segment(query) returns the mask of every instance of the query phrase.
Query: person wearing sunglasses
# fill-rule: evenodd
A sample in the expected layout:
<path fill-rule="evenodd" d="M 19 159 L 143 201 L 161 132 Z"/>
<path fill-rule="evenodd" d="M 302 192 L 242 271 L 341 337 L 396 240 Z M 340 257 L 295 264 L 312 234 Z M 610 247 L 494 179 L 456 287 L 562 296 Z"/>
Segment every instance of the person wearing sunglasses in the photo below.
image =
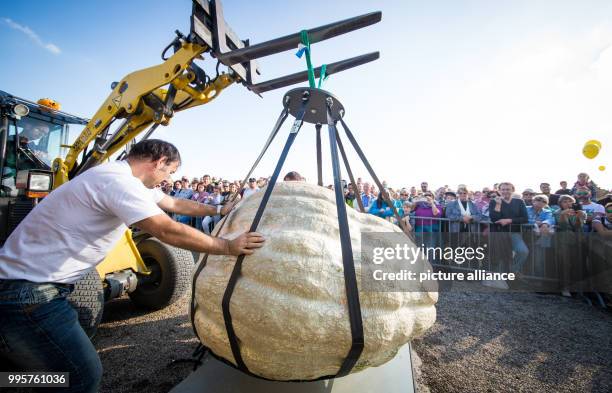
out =
<path fill-rule="evenodd" d="M 591 232 L 591 224 L 594 218 L 603 216 L 605 213 L 605 207 L 592 201 L 591 191 L 588 187 L 584 186 L 576 187 L 575 196 L 580 204 L 582 210 L 586 213 L 585 232 Z"/>
<path fill-rule="evenodd" d="M 412 203 L 412 198 L 410 193 L 406 188 L 402 188 L 399 193 L 399 198 L 398 200 L 405 213 L 404 215 L 407 216 L 411 209 Z"/>
<path fill-rule="evenodd" d="M 403 204 L 410 201 L 410 195 L 409 191 L 405 188 L 402 188 L 399 192 L 399 198 Z"/>
<path fill-rule="evenodd" d="M 527 206 L 528 219 L 528 223 L 534 225 L 535 232 L 544 234 L 548 234 L 552 229 L 555 223 L 551 208 L 549 206 L 549 200 L 547 196 L 543 194 L 539 194 L 534 197 L 532 201 L 532 206 Z"/>
<path fill-rule="evenodd" d="M 592 227 L 594 232 L 608 237 L 612 237 L 612 201 L 605 205 L 605 215 L 593 218 Z"/>
<path fill-rule="evenodd" d="M 596 201 L 597 185 L 591 180 L 588 174 L 583 172 L 578 174 L 577 180 L 571 190 L 572 195 L 576 195 L 577 190 L 580 188 L 586 187 L 591 193 L 590 199 L 594 202 Z"/>

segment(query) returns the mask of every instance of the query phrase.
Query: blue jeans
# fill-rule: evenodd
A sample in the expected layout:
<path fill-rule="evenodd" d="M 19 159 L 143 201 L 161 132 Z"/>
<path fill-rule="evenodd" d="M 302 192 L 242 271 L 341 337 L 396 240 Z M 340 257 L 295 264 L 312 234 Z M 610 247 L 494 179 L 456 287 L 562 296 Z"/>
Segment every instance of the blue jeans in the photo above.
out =
<path fill-rule="evenodd" d="M 57 388 L 62 392 L 97 392 L 102 376 L 102 365 L 95 349 L 88 337 L 79 324 L 77 314 L 66 298 L 73 289 L 70 285 L 47 283 L 36 283 L 23 280 L 0 280 L 0 370 L 5 371 L 9 368 L 15 371 L 44 371 L 69 372 L 69 388 Z M 55 390 L 46 387 L 45 391 L 51 392 Z"/>
<path fill-rule="evenodd" d="M 191 216 L 179 215 L 175 215 L 174 219 L 178 222 L 188 225 L 191 225 Z"/>
<path fill-rule="evenodd" d="M 517 273 L 521 271 L 524 264 L 527 259 L 529 254 L 529 250 L 524 241 L 522 237 L 522 233 L 514 232 L 509 235 L 511 235 L 512 249 L 514 253 L 512 268 L 511 267 L 512 272 Z"/>

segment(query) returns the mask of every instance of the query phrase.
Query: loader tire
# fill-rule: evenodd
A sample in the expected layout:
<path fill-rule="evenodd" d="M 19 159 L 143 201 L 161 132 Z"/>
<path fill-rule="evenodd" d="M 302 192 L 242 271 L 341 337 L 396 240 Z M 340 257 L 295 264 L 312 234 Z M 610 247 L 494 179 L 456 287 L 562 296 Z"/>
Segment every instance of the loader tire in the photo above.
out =
<path fill-rule="evenodd" d="M 192 271 L 194 267 L 194 259 L 191 252 L 165 244 L 155 238 L 148 238 L 138 243 L 137 248 L 146 265 L 152 272 L 148 275 L 138 275 L 138 283 L 135 291 L 129 294 L 130 298 L 137 306 L 151 310 L 157 310 L 167 307 L 181 298 L 186 292 L 190 284 Z"/>
<path fill-rule="evenodd" d="M 81 326 L 90 338 L 94 337 L 102 318 L 104 306 L 104 290 L 102 281 L 99 276 L 98 272 L 94 269 L 81 279 L 75 283 L 75 287 L 72 293 L 68 296 L 68 300 L 78 314 L 78 319 Z"/>

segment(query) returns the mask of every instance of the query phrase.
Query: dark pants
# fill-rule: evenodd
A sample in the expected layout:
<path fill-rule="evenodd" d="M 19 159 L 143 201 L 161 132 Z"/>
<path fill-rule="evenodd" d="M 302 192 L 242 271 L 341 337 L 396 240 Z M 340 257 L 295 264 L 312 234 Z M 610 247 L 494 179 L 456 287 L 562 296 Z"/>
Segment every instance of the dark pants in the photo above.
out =
<path fill-rule="evenodd" d="M 95 349 L 88 337 L 79 324 L 76 312 L 66 299 L 73 287 L 67 285 L 48 283 L 37 283 L 21 280 L 0 280 L 0 371 L 46 371 L 69 372 L 70 388 L 57 388 L 62 392 L 97 392 L 102 375 L 102 365 Z M 46 387 L 45 391 L 51 392 L 53 390 Z"/>

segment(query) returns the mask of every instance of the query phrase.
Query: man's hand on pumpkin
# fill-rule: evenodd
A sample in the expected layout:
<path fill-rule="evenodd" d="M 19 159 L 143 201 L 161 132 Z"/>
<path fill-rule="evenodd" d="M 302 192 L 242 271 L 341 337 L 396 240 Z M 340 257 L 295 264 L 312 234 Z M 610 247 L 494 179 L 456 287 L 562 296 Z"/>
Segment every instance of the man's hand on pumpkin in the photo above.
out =
<path fill-rule="evenodd" d="M 236 238 L 228 242 L 228 247 L 227 254 L 236 256 L 244 254 L 245 255 L 250 255 L 254 253 L 255 249 L 262 247 L 265 240 L 263 236 L 256 232 L 250 232 L 248 233 L 244 233 Z"/>

